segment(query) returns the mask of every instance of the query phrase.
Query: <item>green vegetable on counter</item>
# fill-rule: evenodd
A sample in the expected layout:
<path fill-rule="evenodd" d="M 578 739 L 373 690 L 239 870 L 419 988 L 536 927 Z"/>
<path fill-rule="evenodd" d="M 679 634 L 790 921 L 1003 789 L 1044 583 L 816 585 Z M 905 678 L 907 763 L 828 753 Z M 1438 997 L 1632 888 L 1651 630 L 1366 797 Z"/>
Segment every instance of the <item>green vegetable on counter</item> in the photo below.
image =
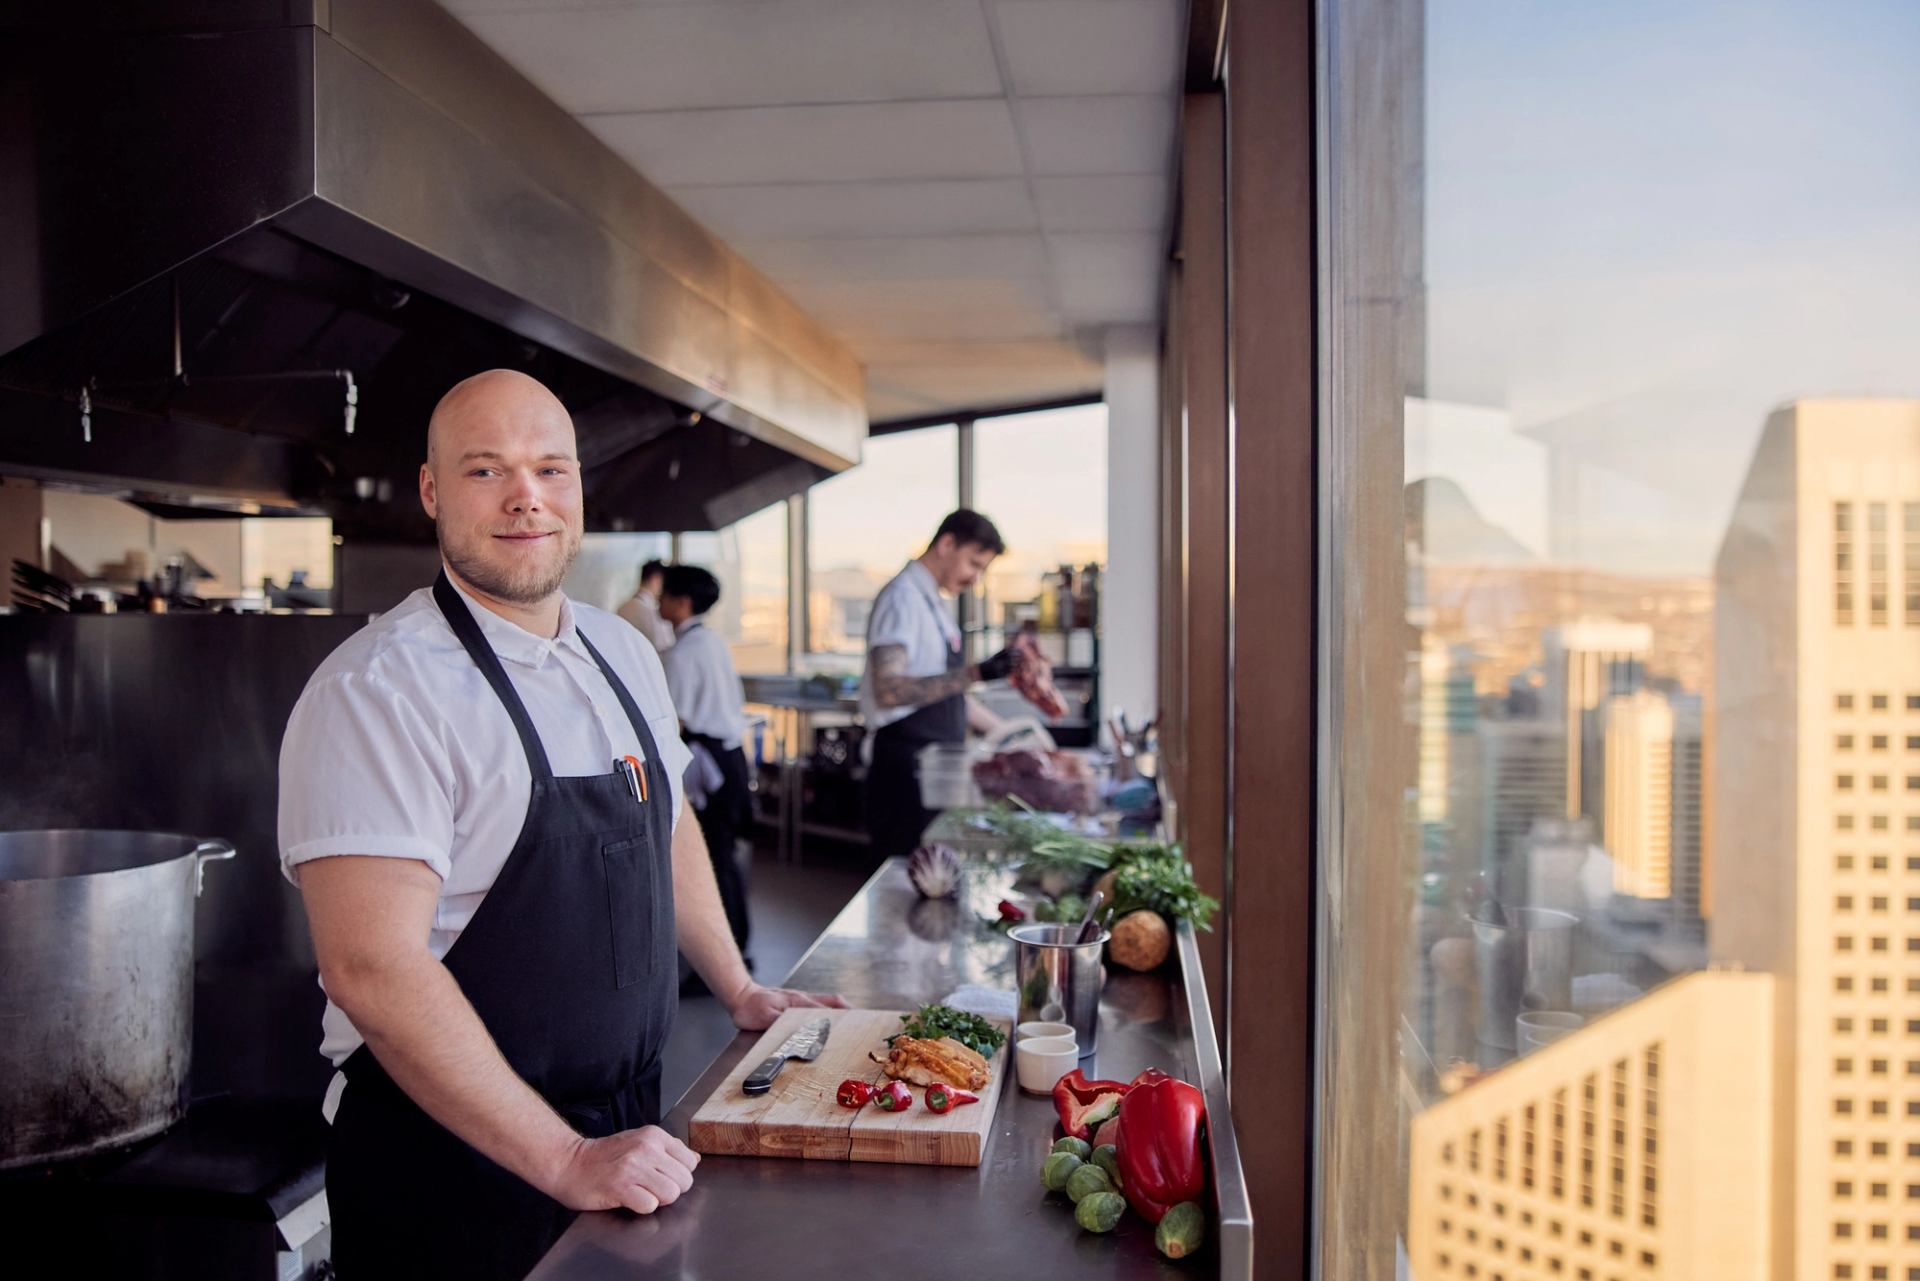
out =
<path fill-rule="evenodd" d="M 1089 1158 L 1092 1164 L 1106 1172 L 1117 1189 L 1120 1183 L 1120 1175 L 1118 1162 L 1117 1145 L 1107 1144 L 1093 1149 Z"/>
<path fill-rule="evenodd" d="M 1070 1136 L 1058 1140 L 1051 1149 L 1052 1153 L 1069 1152 L 1083 1161 L 1091 1160 L 1094 1154 L 1091 1145 L 1084 1140 Z"/>
<path fill-rule="evenodd" d="M 1069 1152 L 1055 1152 L 1048 1156 L 1042 1168 L 1042 1182 L 1051 1191 L 1065 1191 L 1071 1178 L 1084 1164 L 1080 1158 Z"/>
<path fill-rule="evenodd" d="M 1117 918 L 1139 910 L 1152 910 L 1171 921 L 1187 919 L 1198 929 L 1210 930 L 1212 917 L 1219 907 L 1218 901 L 1200 891 L 1193 877 L 1192 868 L 1178 845 L 1124 845 L 1116 851 L 1113 900 Z"/>
<path fill-rule="evenodd" d="M 1104 1171 L 1097 1166 L 1084 1163 L 1073 1171 L 1065 1187 L 1066 1194 L 1077 1203 L 1090 1196 L 1099 1193 L 1110 1193 L 1116 1190 L 1114 1183 Z"/>
<path fill-rule="evenodd" d="M 949 1037 L 990 1059 L 1007 1039 L 1006 1032 L 982 1017 L 937 1004 L 922 1006 L 914 1015 L 902 1015 L 903 1031 L 896 1035 L 931 1040 Z"/>
<path fill-rule="evenodd" d="M 1076 1206 L 1075 1219 L 1081 1228 L 1094 1233 L 1105 1233 L 1111 1231 L 1119 1222 L 1128 1208 L 1124 1198 L 1114 1192 L 1096 1192 L 1081 1199 Z"/>
<path fill-rule="evenodd" d="M 1183 1202 L 1170 1208 L 1156 1229 L 1155 1242 L 1162 1254 L 1171 1259 L 1183 1258 L 1198 1251 L 1203 1243 L 1205 1232 L 1205 1216 L 1200 1206 L 1193 1202 Z"/>

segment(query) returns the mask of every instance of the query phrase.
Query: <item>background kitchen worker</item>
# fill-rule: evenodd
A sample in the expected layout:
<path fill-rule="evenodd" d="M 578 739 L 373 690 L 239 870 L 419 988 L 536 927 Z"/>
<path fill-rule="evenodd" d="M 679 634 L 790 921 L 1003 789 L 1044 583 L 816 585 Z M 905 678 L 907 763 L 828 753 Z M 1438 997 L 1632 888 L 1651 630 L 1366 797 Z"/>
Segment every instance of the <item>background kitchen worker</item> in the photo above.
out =
<path fill-rule="evenodd" d="M 861 709 L 868 736 L 867 818 L 872 849 L 881 858 L 909 854 L 935 815 L 920 804 L 917 756 L 930 743 L 962 744 L 969 729 L 982 734 L 995 732 L 1003 722 L 967 693 L 976 682 L 1003 678 L 1019 663 L 1017 652 L 1006 648 L 979 664 L 966 664 L 962 635 L 946 597 L 969 590 L 1006 546 L 993 522 L 977 512 L 960 508 L 944 518 L 926 550 L 883 587 L 874 602 L 868 621 L 866 666 L 861 691 Z"/>
<path fill-rule="evenodd" d="M 641 632 L 658 652 L 664 652 L 674 644 L 674 628 L 660 615 L 660 595 L 666 567 L 658 559 L 650 559 L 643 564 L 636 594 L 616 610 L 619 616 Z"/>
<path fill-rule="evenodd" d="M 750 773 L 743 747 L 745 724 L 743 689 L 724 636 L 706 625 L 705 617 L 721 596 L 720 582 L 708 570 L 694 566 L 672 566 L 665 570 L 661 598 L 661 616 L 675 629 L 676 643 L 662 655 L 668 689 L 679 720 L 681 737 L 696 757 L 689 779 L 705 772 L 708 761 L 719 786 L 688 790 L 712 862 L 719 892 L 736 945 L 746 955 L 749 932 L 747 891 L 736 848 L 736 835 L 751 819 Z"/>

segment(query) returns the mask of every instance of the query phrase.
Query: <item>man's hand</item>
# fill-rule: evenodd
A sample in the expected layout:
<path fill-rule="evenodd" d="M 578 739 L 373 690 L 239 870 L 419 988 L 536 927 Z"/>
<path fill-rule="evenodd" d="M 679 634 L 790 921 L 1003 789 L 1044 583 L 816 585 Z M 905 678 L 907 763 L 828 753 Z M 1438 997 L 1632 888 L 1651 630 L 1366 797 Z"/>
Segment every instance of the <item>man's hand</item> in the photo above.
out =
<path fill-rule="evenodd" d="M 1024 665 L 1025 652 L 1017 645 L 1010 645 L 976 665 L 978 679 L 984 682 L 996 681 L 1005 678 Z"/>
<path fill-rule="evenodd" d="M 675 1202 L 694 1185 L 693 1172 L 701 1157 L 658 1126 L 648 1126 L 597 1139 L 579 1138 L 563 1166 L 541 1189 L 568 1208 L 585 1211 L 625 1208 L 643 1216 Z"/>
<path fill-rule="evenodd" d="M 744 1031 L 759 1031 L 770 1027 L 784 1010 L 791 1008 L 847 1008 L 847 1002 L 836 994 L 812 994 L 784 988 L 769 988 L 751 982 L 726 1003 L 737 1027 Z"/>

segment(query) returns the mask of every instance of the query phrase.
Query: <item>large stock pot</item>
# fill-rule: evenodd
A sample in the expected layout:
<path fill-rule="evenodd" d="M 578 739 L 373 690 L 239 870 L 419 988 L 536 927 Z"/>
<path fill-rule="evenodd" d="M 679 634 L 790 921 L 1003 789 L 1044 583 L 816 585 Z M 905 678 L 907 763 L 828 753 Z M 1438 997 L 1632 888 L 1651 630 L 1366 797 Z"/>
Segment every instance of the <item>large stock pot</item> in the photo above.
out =
<path fill-rule="evenodd" d="M 0 1169 L 70 1158 L 118 1147 L 160 1132 L 184 1116 L 192 1034 L 194 911 L 206 862 L 235 856 L 227 842 L 166 833 L 93 830 L 45 830 L 0 833 Z"/>

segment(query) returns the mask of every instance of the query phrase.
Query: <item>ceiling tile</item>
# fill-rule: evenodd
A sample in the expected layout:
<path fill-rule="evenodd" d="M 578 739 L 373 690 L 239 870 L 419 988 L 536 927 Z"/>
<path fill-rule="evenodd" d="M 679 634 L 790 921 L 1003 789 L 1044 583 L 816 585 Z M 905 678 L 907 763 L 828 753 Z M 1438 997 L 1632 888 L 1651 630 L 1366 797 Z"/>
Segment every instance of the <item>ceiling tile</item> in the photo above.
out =
<path fill-rule="evenodd" d="M 1003 91 L 987 27 L 976 0 L 793 0 L 771 5 L 754 0 L 715 0 L 698 5 L 656 5 L 561 12 L 468 13 L 462 20 L 560 104 L 576 114 L 786 104 L 998 97 Z"/>
<path fill-rule="evenodd" d="M 668 193 L 712 231 L 729 240 L 753 240 L 936 235 L 1033 230 L 1038 223 L 1026 183 L 1018 178 L 941 181 L 860 182 L 672 188 Z M 1097 182 L 1101 179 L 1060 179 L 1056 182 Z"/>
<path fill-rule="evenodd" d="M 951 281 L 962 280 L 1014 280 L 1038 278 L 1045 270 L 1046 254 L 1039 233 L 950 237 L 900 237 L 865 239 L 737 242 L 734 247 L 782 285 L 807 280 L 859 282 L 897 280 Z"/>
<path fill-rule="evenodd" d="M 650 180 L 661 186 L 895 179 L 1017 176 L 1023 169 L 1006 101 L 994 100 L 740 109 L 588 117 L 584 123 Z"/>
<path fill-rule="evenodd" d="M 1062 276 L 1102 276 L 1135 277 L 1154 274 L 1161 255 L 1161 242 L 1158 233 L 1124 232 L 1064 233 L 1048 235 L 1046 243 L 1052 266 Z"/>
<path fill-rule="evenodd" d="M 1160 280 L 1152 272 L 1125 275 L 1060 276 L 1058 285 L 1062 308 L 1070 320 L 1078 324 L 1149 323 L 1157 318 Z"/>
<path fill-rule="evenodd" d="M 1021 95 L 1167 94 L 1176 90 L 1184 63 L 1183 5 L 1177 0 L 996 0 L 995 14 L 1014 92 Z"/>
<path fill-rule="evenodd" d="M 552 13 L 584 10 L 631 9 L 709 4 L 712 0 L 438 0 L 442 7 L 458 15 L 509 12 L 515 13 L 532 12 Z M 750 0 L 754 3 L 769 7 L 785 2 L 785 0 Z M 743 4 L 749 0 L 734 0 Z"/>
<path fill-rule="evenodd" d="M 1167 174 L 1173 153 L 1174 103 L 1173 97 L 1133 96 L 1020 99 L 1018 107 L 1034 175 L 1135 174 Z"/>
<path fill-rule="evenodd" d="M 891 342 L 906 340 L 999 341 L 1059 338 L 1067 331 L 1050 304 L 1041 280 L 1021 281 L 919 282 L 797 282 L 786 290 L 799 305 L 857 349 L 864 341 Z"/>
<path fill-rule="evenodd" d="M 1166 222 L 1170 199 L 1169 178 L 1160 174 L 1106 176 L 1054 177 L 1036 178 L 1032 184 L 1042 226 L 1049 231 L 1159 231 Z"/>
<path fill-rule="evenodd" d="M 1066 399 L 1100 392 L 1104 379 L 1101 365 L 1066 348 L 1057 363 L 1041 366 L 1008 367 L 986 362 L 974 366 L 925 368 L 880 366 L 868 368 L 869 412 L 874 418 L 907 417 L 949 409 L 1021 405 Z"/>

